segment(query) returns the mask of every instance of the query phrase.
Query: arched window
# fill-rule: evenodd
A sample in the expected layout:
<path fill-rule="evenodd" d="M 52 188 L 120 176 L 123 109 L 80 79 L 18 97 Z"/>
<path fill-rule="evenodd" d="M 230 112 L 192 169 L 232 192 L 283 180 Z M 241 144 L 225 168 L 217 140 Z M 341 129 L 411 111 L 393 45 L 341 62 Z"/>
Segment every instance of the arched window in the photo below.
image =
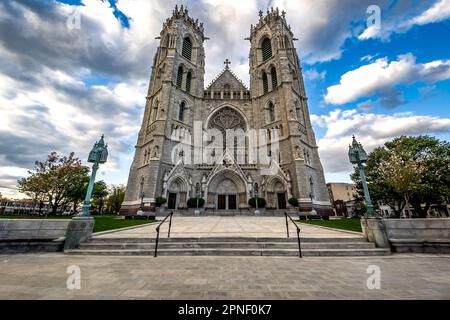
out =
<path fill-rule="evenodd" d="M 269 38 L 265 38 L 262 43 L 262 57 L 263 61 L 265 61 L 271 57 L 272 57 L 272 52 L 271 41 Z"/>
<path fill-rule="evenodd" d="M 182 52 L 182 56 L 186 58 L 186 59 L 190 61 L 192 56 L 192 44 L 191 40 L 187 37 L 183 40 Z"/>
<path fill-rule="evenodd" d="M 185 107 L 185 103 L 186 102 L 182 101 L 179 107 L 179 111 L 178 118 L 179 121 L 183 121 L 184 117 Z"/>
<path fill-rule="evenodd" d="M 187 73 L 186 82 L 186 91 L 189 92 L 191 91 L 191 89 L 192 75 L 190 71 Z"/>
<path fill-rule="evenodd" d="M 272 86 L 272 90 L 274 90 L 277 86 L 278 82 L 277 84 L 277 76 L 275 67 L 272 67 L 271 70 Z"/>
<path fill-rule="evenodd" d="M 268 108 L 269 118 L 269 122 L 271 122 L 275 121 L 275 111 L 274 106 L 272 102 L 269 102 Z"/>
<path fill-rule="evenodd" d="M 183 69 L 182 66 L 179 66 L 178 70 L 177 75 L 176 83 L 177 87 L 181 88 L 182 84 L 183 73 Z"/>
<path fill-rule="evenodd" d="M 264 94 L 267 94 L 268 92 L 268 80 L 267 75 L 264 71 L 263 76 L 263 90 Z"/>

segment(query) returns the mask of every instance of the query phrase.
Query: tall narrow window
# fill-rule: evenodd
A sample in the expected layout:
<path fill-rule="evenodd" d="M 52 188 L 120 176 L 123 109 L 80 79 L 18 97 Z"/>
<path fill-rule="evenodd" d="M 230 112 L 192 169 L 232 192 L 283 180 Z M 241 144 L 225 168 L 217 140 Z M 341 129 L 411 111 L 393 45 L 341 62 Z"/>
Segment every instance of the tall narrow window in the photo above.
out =
<path fill-rule="evenodd" d="M 176 83 L 177 87 L 181 88 L 182 84 L 183 72 L 183 68 L 180 66 L 178 69 Z"/>
<path fill-rule="evenodd" d="M 269 118 L 269 122 L 271 122 L 275 121 L 275 113 L 274 106 L 271 101 L 268 106 Z"/>
<path fill-rule="evenodd" d="M 263 61 L 265 61 L 271 57 L 272 57 L 272 52 L 271 41 L 269 38 L 265 38 L 262 43 L 262 57 Z"/>
<path fill-rule="evenodd" d="M 191 86 L 192 76 L 190 70 L 187 74 L 186 81 L 186 91 L 189 92 L 191 91 Z"/>
<path fill-rule="evenodd" d="M 271 71 L 272 85 L 272 90 L 274 90 L 277 86 L 277 76 L 275 67 L 272 67 Z"/>
<path fill-rule="evenodd" d="M 192 52 L 192 44 L 191 40 L 187 37 L 183 39 L 182 53 L 183 57 L 190 61 L 191 60 Z"/>
<path fill-rule="evenodd" d="M 179 112 L 178 119 L 179 121 L 183 121 L 184 117 L 185 107 L 185 103 L 186 102 L 182 101 L 179 107 Z"/>
<path fill-rule="evenodd" d="M 268 80 L 267 75 L 264 71 L 263 76 L 263 90 L 264 94 L 267 94 L 268 92 Z"/>

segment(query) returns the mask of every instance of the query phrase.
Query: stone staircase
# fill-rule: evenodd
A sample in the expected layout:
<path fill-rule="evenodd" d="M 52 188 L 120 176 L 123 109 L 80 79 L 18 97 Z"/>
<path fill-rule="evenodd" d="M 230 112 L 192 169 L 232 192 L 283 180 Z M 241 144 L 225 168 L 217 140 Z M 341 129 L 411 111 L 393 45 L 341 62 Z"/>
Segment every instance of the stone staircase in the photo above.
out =
<path fill-rule="evenodd" d="M 160 238 L 158 248 L 158 256 L 298 256 L 298 245 L 296 237 L 286 238 L 227 237 L 193 237 L 191 238 Z M 302 256 L 377 256 L 390 254 L 390 250 L 377 248 L 371 243 L 367 242 L 362 238 L 301 238 Z M 65 251 L 66 254 L 83 255 L 154 255 L 155 238 L 94 238 L 89 242 L 81 244 L 79 248 Z"/>

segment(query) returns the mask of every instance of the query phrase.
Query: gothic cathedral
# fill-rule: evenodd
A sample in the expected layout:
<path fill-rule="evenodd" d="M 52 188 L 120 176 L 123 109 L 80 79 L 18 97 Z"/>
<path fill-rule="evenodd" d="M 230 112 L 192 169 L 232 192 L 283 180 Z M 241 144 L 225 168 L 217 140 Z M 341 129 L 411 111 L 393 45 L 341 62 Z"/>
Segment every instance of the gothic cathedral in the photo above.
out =
<path fill-rule="evenodd" d="M 299 211 L 307 213 L 314 209 L 317 213 L 329 215 L 332 211 L 310 119 L 300 62 L 293 43 L 294 37 L 283 13 L 273 9 L 265 15 L 260 11 L 258 24 L 251 26 L 249 62 L 250 84 L 249 90 L 232 72 L 226 59 L 224 69 L 208 87 L 204 88 L 205 57 L 204 44 L 205 39 L 203 24 L 189 17 L 188 9 L 175 7 L 172 17 L 166 20 L 160 35 L 160 43 L 154 58 L 144 115 L 129 175 L 125 198 L 121 208 L 121 215 L 134 215 L 140 207 L 145 211 L 154 210 L 157 197 L 164 197 L 167 201 L 163 206 L 181 213 L 189 213 L 187 202 L 191 198 L 204 198 L 204 214 L 221 213 L 254 215 L 249 205 L 249 199 L 256 196 L 265 199 L 266 205 L 261 215 L 272 215 L 292 208 L 288 201 L 291 197 L 299 201 Z"/>

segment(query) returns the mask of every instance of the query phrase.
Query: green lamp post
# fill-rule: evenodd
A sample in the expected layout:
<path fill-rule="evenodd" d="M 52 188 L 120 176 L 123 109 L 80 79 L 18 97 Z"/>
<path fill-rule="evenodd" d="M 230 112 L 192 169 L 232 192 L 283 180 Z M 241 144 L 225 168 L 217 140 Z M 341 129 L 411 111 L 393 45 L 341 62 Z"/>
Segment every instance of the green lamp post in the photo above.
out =
<path fill-rule="evenodd" d="M 354 165 L 357 165 L 359 169 L 361 181 L 362 182 L 367 209 L 367 213 L 366 213 L 368 217 L 374 217 L 375 215 L 367 183 L 365 173 L 364 166 L 363 164 L 367 162 L 368 158 L 367 154 L 363 148 L 361 144 L 356 141 L 355 136 L 353 136 L 353 140 L 351 146 L 350 144 L 348 154 L 350 162 Z"/>
<path fill-rule="evenodd" d="M 253 187 L 252 194 L 255 199 L 255 210 L 254 212 L 256 216 L 259 216 L 260 215 L 260 211 L 258 207 L 258 200 L 259 194 L 257 188 Z"/>
<path fill-rule="evenodd" d="M 92 149 L 89 154 L 88 161 L 89 162 L 93 163 L 92 171 L 90 179 L 88 188 L 85 199 L 82 209 L 82 211 L 78 216 L 86 217 L 90 216 L 90 203 L 94 185 L 96 174 L 100 164 L 104 164 L 107 160 L 108 154 L 107 146 L 104 142 L 104 135 L 102 135 L 100 140 L 94 144 Z"/>

